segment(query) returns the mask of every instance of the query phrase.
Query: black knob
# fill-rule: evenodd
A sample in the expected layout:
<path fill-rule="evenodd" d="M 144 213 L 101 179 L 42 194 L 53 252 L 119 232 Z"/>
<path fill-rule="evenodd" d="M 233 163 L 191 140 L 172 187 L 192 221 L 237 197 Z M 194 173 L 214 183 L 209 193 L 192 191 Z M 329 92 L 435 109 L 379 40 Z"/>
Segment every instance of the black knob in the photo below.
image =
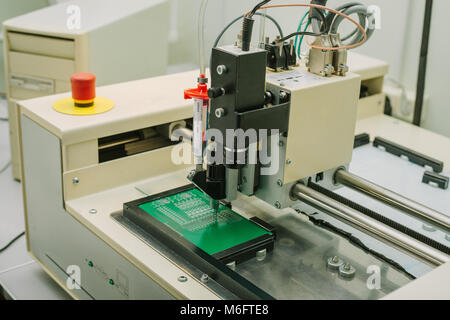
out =
<path fill-rule="evenodd" d="M 225 89 L 221 88 L 217 88 L 211 87 L 213 88 L 208 89 L 208 95 L 211 99 L 219 97 L 225 94 Z"/>
<path fill-rule="evenodd" d="M 264 104 L 268 104 L 273 102 L 273 96 L 272 92 L 268 91 L 265 92 Z"/>

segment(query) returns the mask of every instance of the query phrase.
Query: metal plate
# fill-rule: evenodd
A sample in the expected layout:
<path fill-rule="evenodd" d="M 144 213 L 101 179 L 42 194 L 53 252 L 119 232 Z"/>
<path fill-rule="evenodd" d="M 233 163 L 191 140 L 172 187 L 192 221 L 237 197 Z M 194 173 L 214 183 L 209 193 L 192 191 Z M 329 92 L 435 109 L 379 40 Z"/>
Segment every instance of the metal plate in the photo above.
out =
<path fill-rule="evenodd" d="M 269 221 L 277 230 L 277 238 L 273 251 L 267 254 L 266 259 L 262 261 L 253 259 L 236 266 L 236 272 L 264 290 L 277 299 L 378 299 L 412 281 L 406 275 L 394 269 L 389 265 L 366 253 L 339 236 L 316 227 L 295 213 L 288 213 Z M 327 259 L 336 255 L 352 265 L 356 270 L 355 276 L 350 279 L 343 278 L 337 272 L 327 268 Z M 372 271 L 379 268 L 380 272 L 380 288 L 371 287 Z"/>

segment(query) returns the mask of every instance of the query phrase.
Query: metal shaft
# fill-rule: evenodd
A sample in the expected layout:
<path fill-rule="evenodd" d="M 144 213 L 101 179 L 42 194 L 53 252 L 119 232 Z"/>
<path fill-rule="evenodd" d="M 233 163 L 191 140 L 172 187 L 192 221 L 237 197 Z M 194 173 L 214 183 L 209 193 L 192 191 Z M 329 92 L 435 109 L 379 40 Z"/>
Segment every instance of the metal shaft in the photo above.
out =
<path fill-rule="evenodd" d="M 450 257 L 444 253 L 418 241 L 384 224 L 366 216 L 358 211 L 348 207 L 302 184 L 297 184 L 293 190 L 293 195 L 299 200 L 317 209 L 322 211 L 343 222 L 350 225 L 367 234 L 402 251 L 403 252 L 429 265 L 434 267 L 450 261 Z"/>
<path fill-rule="evenodd" d="M 450 230 L 450 217 L 402 196 L 353 174 L 345 170 L 341 169 L 336 172 L 335 177 L 335 181 L 370 196 L 415 217 L 421 218 L 434 225 L 443 229 L 448 233 Z"/>
<path fill-rule="evenodd" d="M 192 144 L 193 143 L 194 135 L 193 131 L 187 128 L 179 126 L 175 127 L 170 136 L 171 141 L 177 141 L 181 139 L 186 140 Z M 196 166 L 196 171 L 200 171 L 203 170 L 203 166 L 201 163 L 197 163 Z"/>
<path fill-rule="evenodd" d="M 181 126 L 178 126 L 173 129 L 173 130 L 170 137 L 172 141 L 177 141 L 181 139 L 186 140 L 191 143 L 192 143 L 193 132 L 189 129 Z"/>

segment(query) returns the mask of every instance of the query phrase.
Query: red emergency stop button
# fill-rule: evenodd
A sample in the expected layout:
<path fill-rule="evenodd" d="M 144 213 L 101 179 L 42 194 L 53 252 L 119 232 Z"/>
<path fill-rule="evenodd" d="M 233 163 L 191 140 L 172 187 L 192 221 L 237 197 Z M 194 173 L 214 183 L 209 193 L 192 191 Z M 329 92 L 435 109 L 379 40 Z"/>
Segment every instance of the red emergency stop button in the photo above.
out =
<path fill-rule="evenodd" d="M 72 75 L 70 79 L 71 81 L 72 93 L 72 97 L 74 101 L 76 107 L 88 107 L 93 106 L 95 97 L 95 83 L 96 79 L 95 75 L 90 73 L 84 72 L 80 72 Z"/>

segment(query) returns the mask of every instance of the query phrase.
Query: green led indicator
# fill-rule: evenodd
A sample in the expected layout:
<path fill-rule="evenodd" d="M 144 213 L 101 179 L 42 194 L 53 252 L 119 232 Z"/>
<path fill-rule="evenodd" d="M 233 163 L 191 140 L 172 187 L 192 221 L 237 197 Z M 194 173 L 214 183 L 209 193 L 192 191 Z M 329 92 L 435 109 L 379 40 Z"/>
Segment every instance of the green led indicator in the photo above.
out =
<path fill-rule="evenodd" d="M 110 285 L 114 285 L 114 280 L 112 279 L 110 279 L 109 282 Z"/>
<path fill-rule="evenodd" d="M 93 267 L 93 265 L 94 265 L 92 261 L 89 261 L 88 263 L 89 267 Z"/>

